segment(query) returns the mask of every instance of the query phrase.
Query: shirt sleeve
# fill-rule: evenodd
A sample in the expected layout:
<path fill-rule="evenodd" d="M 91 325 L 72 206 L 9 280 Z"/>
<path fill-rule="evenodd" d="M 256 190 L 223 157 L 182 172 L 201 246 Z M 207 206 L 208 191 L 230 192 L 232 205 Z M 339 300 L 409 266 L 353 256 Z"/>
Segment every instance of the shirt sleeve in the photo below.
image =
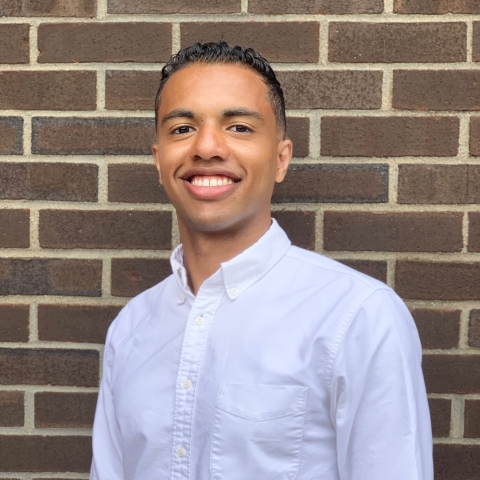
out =
<path fill-rule="evenodd" d="M 340 480 L 433 480 L 432 439 L 429 409 L 421 366 L 421 346 L 416 327 L 407 308 L 394 292 L 385 289 L 376 291 L 363 303 L 347 325 L 332 366 L 330 415 L 337 433 L 337 456 Z"/>

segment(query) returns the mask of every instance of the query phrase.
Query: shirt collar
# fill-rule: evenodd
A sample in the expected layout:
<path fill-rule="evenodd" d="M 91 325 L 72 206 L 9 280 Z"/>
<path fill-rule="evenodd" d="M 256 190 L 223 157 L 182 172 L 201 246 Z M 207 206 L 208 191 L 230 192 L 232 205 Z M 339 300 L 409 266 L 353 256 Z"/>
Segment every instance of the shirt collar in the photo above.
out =
<path fill-rule="evenodd" d="M 283 256 L 291 245 L 291 243 L 286 234 L 278 224 L 275 219 L 272 219 L 272 223 L 268 231 L 255 243 L 238 255 L 230 260 L 221 264 L 221 268 L 211 277 L 204 282 L 206 283 L 215 278 L 217 282 L 219 272 L 223 279 L 223 285 L 229 298 L 233 300 L 237 298 L 248 288 L 267 273 Z M 191 294 L 187 278 L 187 273 L 184 265 L 183 246 L 179 245 L 172 253 L 171 258 L 172 271 L 180 286 L 185 292 Z"/>

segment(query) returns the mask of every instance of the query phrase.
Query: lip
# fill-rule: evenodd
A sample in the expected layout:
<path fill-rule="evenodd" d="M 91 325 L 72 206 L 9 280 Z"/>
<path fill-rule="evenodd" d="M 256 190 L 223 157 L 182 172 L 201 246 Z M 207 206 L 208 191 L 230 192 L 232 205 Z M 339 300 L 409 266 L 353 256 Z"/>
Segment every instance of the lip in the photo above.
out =
<path fill-rule="evenodd" d="M 195 198 L 203 200 L 216 200 L 227 196 L 238 187 L 242 177 L 229 169 L 222 167 L 210 167 L 208 168 L 196 167 L 188 170 L 180 176 L 181 179 L 187 191 Z M 213 187 L 206 187 L 194 185 L 189 181 L 191 177 L 196 176 L 224 176 L 232 179 L 235 183 Z"/>
<path fill-rule="evenodd" d="M 193 176 L 197 175 L 204 176 L 223 176 L 228 177 L 232 179 L 236 182 L 240 181 L 241 177 L 237 174 L 229 169 L 221 167 L 212 167 L 208 168 L 196 167 L 197 168 L 192 168 L 183 173 L 180 178 L 187 181 Z M 214 187 L 206 187 L 209 188 L 216 188 Z"/>

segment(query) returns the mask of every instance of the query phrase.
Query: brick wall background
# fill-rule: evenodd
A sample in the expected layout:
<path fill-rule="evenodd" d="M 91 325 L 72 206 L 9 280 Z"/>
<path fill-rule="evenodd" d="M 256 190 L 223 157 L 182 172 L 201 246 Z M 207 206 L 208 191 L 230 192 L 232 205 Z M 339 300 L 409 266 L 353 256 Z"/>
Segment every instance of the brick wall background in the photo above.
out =
<path fill-rule="evenodd" d="M 0 335 L 0 473 L 0 477 L 22 479 L 88 479 L 91 427 L 98 384 L 103 342 L 108 325 L 129 298 L 169 275 L 168 254 L 178 242 L 178 230 L 172 209 L 158 184 L 149 148 L 153 139 L 153 101 L 162 64 L 172 52 L 195 41 L 220 40 L 254 46 L 273 63 L 286 91 L 290 134 L 295 143 L 295 159 L 285 182 L 274 193 L 274 215 L 297 245 L 322 252 L 388 283 L 406 300 L 418 325 L 425 351 L 424 368 L 434 422 L 436 480 L 474 480 L 480 476 L 480 115 L 480 1 L 470 0 L 0 0 Z"/>

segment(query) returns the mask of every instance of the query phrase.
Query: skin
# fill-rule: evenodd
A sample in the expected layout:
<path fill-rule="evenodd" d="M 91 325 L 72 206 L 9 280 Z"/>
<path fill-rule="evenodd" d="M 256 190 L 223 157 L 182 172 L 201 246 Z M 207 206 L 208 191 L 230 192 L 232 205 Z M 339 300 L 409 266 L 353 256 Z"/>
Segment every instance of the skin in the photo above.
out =
<path fill-rule="evenodd" d="M 278 127 L 266 85 L 257 73 L 244 66 L 192 64 L 178 71 L 168 80 L 162 92 L 158 114 L 159 122 L 156 142 L 152 149 L 160 181 L 176 210 L 185 263 L 192 292 L 196 294 L 204 281 L 219 269 L 221 263 L 231 259 L 256 242 L 269 228 L 271 223 L 270 208 L 274 183 L 283 181 L 292 155 L 292 143 Z M 207 187 L 191 184 L 205 181 L 214 179 L 221 185 Z"/>

